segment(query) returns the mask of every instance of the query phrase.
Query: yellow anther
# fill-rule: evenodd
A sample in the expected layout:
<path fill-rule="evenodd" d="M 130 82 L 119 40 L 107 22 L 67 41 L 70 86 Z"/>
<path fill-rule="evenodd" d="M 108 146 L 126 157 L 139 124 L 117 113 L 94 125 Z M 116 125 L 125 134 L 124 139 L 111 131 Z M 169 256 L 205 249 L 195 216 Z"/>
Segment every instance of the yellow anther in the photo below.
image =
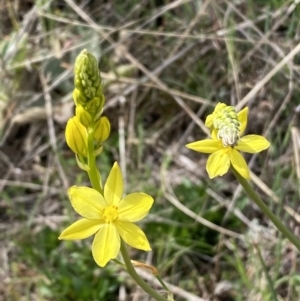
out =
<path fill-rule="evenodd" d="M 119 215 L 118 211 L 118 207 L 112 205 L 103 209 L 103 217 L 106 223 L 110 223 L 118 219 L 118 215 Z"/>

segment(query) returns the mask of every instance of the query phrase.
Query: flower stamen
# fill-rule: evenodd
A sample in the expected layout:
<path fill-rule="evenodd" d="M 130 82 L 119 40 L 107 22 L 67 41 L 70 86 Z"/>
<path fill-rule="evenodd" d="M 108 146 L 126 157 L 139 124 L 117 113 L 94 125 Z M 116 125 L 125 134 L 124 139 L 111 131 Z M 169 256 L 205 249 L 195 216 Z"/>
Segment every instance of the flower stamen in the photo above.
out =
<path fill-rule="evenodd" d="M 106 223 L 110 223 L 118 219 L 118 215 L 119 215 L 118 211 L 118 207 L 112 205 L 103 209 L 103 217 Z"/>

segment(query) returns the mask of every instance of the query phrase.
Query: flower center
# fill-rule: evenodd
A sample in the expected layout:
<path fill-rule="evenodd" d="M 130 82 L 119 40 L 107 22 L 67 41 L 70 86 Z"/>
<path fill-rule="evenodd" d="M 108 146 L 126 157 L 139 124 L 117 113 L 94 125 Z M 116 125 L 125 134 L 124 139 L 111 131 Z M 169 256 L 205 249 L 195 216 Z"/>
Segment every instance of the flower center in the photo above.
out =
<path fill-rule="evenodd" d="M 237 131 L 234 127 L 228 126 L 223 126 L 218 132 L 218 138 L 222 140 L 223 146 L 227 147 L 228 146 L 232 146 L 236 145 L 240 138 L 239 135 L 239 131 Z"/>
<path fill-rule="evenodd" d="M 117 219 L 118 219 L 118 207 L 112 205 L 103 209 L 103 217 L 106 223 L 110 223 Z"/>
<path fill-rule="evenodd" d="M 238 121 L 238 116 L 236 112 L 234 107 L 230 106 L 226 106 L 224 107 L 220 107 L 217 111 L 213 113 L 213 127 L 218 130 L 218 139 L 221 139 L 223 144 L 226 148 L 228 146 L 232 146 L 236 145 L 240 138 L 239 134 L 240 130 L 240 126 L 241 124 L 239 120 Z"/>

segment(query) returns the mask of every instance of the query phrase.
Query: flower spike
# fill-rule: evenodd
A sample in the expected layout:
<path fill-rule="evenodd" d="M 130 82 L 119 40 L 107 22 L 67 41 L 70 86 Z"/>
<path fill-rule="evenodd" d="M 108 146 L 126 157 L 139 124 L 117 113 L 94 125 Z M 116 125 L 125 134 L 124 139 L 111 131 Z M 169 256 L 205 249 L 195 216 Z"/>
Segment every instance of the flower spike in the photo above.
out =
<path fill-rule="evenodd" d="M 73 92 L 73 96 L 76 106 L 80 105 L 87 111 L 96 119 L 101 115 L 105 100 L 102 89 L 102 82 L 100 74 L 98 68 L 98 63 L 95 57 L 91 54 L 85 49 L 78 55 L 75 62 L 74 73 L 74 78 L 75 88 Z"/>

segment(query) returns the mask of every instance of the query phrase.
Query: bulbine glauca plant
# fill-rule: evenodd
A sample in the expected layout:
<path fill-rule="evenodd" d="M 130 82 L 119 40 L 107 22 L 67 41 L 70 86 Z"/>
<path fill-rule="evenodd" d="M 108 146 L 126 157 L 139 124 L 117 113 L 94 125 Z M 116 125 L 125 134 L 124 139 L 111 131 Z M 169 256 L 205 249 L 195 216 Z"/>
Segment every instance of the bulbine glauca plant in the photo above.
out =
<path fill-rule="evenodd" d="M 96 160 L 103 150 L 103 144 L 110 135 L 110 123 L 107 117 L 102 116 L 105 99 L 102 89 L 101 79 L 96 58 L 85 49 L 78 56 L 75 63 L 74 72 L 75 87 L 73 97 L 76 106 L 75 115 L 68 121 L 65 132 L 67 144 L 75 154 L 78 166 L 88 174 L 92 187 L 74 186 L 67 191 L 73 208 L 82 218 L 76 221 L 64 230 L 58 238 L 62 240 L 72 240 L 83 239 L 95 235 L 92 245 L 92 254 L 95 261 L 100 267 L 104 267 L 111 259 L 122 265 L 139 286 L 156 300 L 172 300 L 172 296 L 158 274 L 155 268 L 136 261 L 131 261 L 128 254 L 126 244 L 134 248 L 150 252 L 151 248 L 145 233 L 135 223 L 144 218 L 148 213 L 154 201 L 152 197 L 142 192 L 136 192 L 123 196 L 124 185 L 121 171 L 117 162 L 114 163 L 103 187 L 101 171 L 97 169 Z M 167 291 L 168 299 L 164 297 L 146 283 L 136 272 L 134 266 L 145 267 L 155 275 Z M 120 252 L 123 259 L 123 263 L 116 259 Z"/>
<path fill-rule="evenodd" d="M 108 262 L 112 261 L 121 265 L 141 288 L 156 300 L 161 301 L 173 300 L 173 296 L 159 275 L 156 268 L 130 259 L 127 249 L 127 245 L 145 251 L 150 251 L 151 247 L 146 235 L 136 223 L 147 215 L 154 202 L 151 196 L 142 192 L 134 192 L 127 195 L 123 195 L 124 186 L 122 174 L 118 162 L 114 163 L 103 186 L 101 172 L 96 165 L 96 160 L 103 150 L 103 144 L 108 138 L 110 134 L 110 123 L 107 117 L 102 116 L 105 99 L 102 89 L 101 79 L 96 58 L 86 50 L 83 50 L 76 59 L 74 71 L 75 79 L 75 87 L 73 97 L 76 106 L 75 115 L 68 121 L 65 132 L 66 142 L 75 155 L 78 166 L 88 174 L 92 187 L 76 186 L 69 188 L 68 193 L 73 209 L 83 218 L 76 221 L 64 230 L 58 238 L 62 240 L 72 240 L 83 239 L 94 235 L 92 246 L 92 255 L 96 263 L 101 267 L 105 267 Z M 279 230 L 300 250 L 300 242 L 270 210 L 254 191 L 248 181 L 250 177 L 249 169 L 245 160 L 240 152 L 256 153 L 267 149 L 270 144 L 264 137 L 257 135 L 243 135 L 248 119 L 248 107 L 237 113 L 234 107 L 219 103 L 207 118 L 205 124 L 210 129 L 211 137 L 207 139 L 188 144 L 187 147 L 196 151 L 210 154 L 206 168 L 210 178 L 223 175 L 231 170 L 246 192 Z M 151 271 L 157 278 L 167 293 L 161 293 L 154 289 L 140 277 L 134 266 L 144 267 Z"/>

